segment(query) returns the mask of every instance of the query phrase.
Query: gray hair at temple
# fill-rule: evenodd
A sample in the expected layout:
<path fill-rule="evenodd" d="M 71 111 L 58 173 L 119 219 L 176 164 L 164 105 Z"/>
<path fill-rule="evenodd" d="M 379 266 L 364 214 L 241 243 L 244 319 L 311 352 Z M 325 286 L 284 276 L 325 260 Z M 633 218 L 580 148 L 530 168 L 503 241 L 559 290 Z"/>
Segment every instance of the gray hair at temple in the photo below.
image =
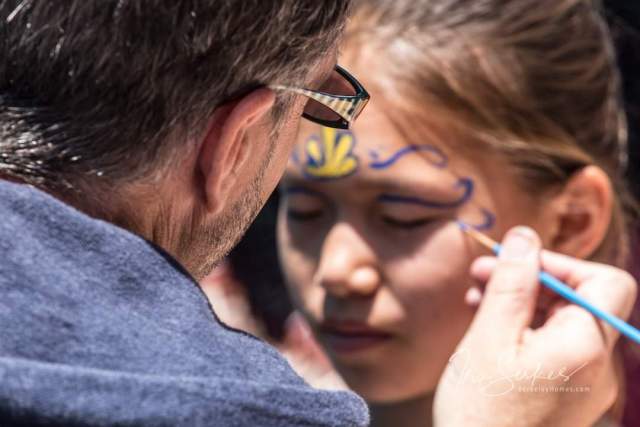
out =
<path fill-rule="evenodd" d="M 0 174 L 64 194 L 82 188 L 103 188 L 159 174 L 189 148 L 189 141 L 202 132 L 206 121 L 217 106 L 260 86 L 274 83 L 302 85 L 307 81 L 309 72 L 336 42 L 345 22 L 350 2 L 345 0 L 244 0 L 240 1 L 206 0 L 82 0 L 66 1 L 0 0 Z M 279 97 L 273 114 L 278 118 L 283 116 L 292 101 L 292 97 Z"/>

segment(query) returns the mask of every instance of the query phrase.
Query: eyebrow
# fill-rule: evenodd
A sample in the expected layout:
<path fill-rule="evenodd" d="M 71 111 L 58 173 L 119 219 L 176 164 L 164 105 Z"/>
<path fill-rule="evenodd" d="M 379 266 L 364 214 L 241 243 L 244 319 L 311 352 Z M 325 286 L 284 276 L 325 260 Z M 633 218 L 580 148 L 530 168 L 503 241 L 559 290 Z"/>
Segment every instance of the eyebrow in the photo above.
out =
<path fill-rule="evenodd" d="M 421 194 L 428 193 L 430 189 L 424 186 L 424 180 L 408 180 L 404 182 L 400 182 L 396 179 L 380 176 L 373 177 L 363 180 L 356 176 L 351 177 L 356 182 L 357 192 L 361 188 L 373 188 L 379 194 L 376 198 L 378 202 L 385 203 L 407 204 L 420 206 L 425 208 L 440 209 L 451 209 L 459 207 L 470 201 L 473 195 L 475 187 L 473 180 L 467 177 L 459 178 L 447 188 L 447 193 L 451 195 L 451 190 L 458 190 L 462 189 L 462 193 L 449 200 L 437 200 L 431 197 L 421 197 L 409 195 L 407 189 L 411 189 L 410 194 Z M 319 182 L 295 175 L 282 181 L 281 190 L 284 194 L 289 195 L 301 194 L 326 199 L 325 191 L 313 189 Z M 437 191 L 443 191 L 444 187 Z"/>
<path fill-rule="evenodd" d="M 382 192 L 395 193 L 406 193 L 408 189 L 412 189 L 412 192 L 427 192 L 432 189 L 424 184 L 429 181 L 423 179 L 407 178 L 401 180 L 387 176 L 377 175 L 369 175 L 365 178 L 358 174 L 354 174 L 349 177 L 350 186 L 356 187 L 352 191 L 375 189 L 378 193 Z M 288 171 L 280 183 L 280 186 L 285 193 L 290 194 L 302 193 L 315 195 L 324 196 L 324 190 L 314 188 L 321 187 L 325 189 L 335 185 L 341 186 L 344 181 L 338 180 L 319 180 L 311 178 L 297 170 Z M 440 191 L 445 188 L 439 188 Z"/>

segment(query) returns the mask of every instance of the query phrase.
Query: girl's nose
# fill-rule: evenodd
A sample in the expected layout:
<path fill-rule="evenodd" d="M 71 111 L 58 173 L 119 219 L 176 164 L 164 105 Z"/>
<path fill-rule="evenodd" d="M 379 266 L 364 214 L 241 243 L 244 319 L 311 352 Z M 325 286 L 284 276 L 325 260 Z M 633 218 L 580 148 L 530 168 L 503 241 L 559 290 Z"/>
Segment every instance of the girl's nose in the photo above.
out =
<path fill-rule="evenodd" d="M 377 267 L 377 258 L 375 253 L 358 231 L 348 224 L 336 224 L 328 234 L 323 245 L 320 261 L 316 273 L 315 282 L 320 284 L 330 293 L 338 297 L 345 297 L 349 295 L 367 296 L 375 293 L 381 282 L 381 277 Z"/>

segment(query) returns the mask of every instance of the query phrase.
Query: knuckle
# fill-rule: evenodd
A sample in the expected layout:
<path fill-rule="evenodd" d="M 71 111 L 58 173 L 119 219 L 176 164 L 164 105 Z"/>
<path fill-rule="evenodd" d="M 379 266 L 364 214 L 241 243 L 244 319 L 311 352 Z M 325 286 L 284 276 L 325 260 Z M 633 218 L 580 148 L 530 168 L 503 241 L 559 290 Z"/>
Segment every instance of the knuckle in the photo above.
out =
<path fill-rule="evenodd" d="M 611 354 L 604 340 L 595 340 L 587 335 L 575 335 L 577 336 L 567 337 L 562 351 L 569 352 L 566 360 L 571 360 L 571 364 L 575 366 L 581 366 L 579 373 L 592 379 L 601 376 L 605 371 L 609 369 L 611 362 Z"/>
<path fill-rule="evenodd" d="M 531 278 L 527 275 L 522 263 L 510 261 L 503 265 L 500 271 L 495 273 L 487 286 L 487 290 L 496 294 L 502 294 L 514 298 L 528 298 L 535 287 L 535 281 L 533 284 Z"/>
<path fill-rule="evenodd" d="M 602 280 L 611 283 L 618 285 L 628 290 L 635 289 L 636 285 L 636 281 L 632 275 L 626 271 L 611 266 L 607 266 L 602 275 Z"/>
<path fill-rule="evenodd" d="M 609 357 L 609 353 L 605 345 L 599 346 L 590 346 L 585 350 L 583 354 L 585 366 L 590 368 L 588 369 L 595 373 L 600 373 L 608 366 L 610 362 Z"/>
<path fill-rule="evenodd" d="M 621 312 L 627 312 L 634 304 L 637 298 L 637 283 L 631 274 L 625 271 L 620 270 L 616 270 L 609 280 L 608 283 L 611 291 L 615 292 L 617 299 L 622 306 L 620 308 Z"/>
<path fill-rule="evenodd" d="M 620 277 L 617 282 L 626 290 L 627 296 L 635 301 L 637 297 L 637 283 L 633 276 L 629 273 L 625 271 L 620 271 Z"/>
<path fill-rule="evenodd" d="M 488 286 L 493 290 L 497 292 L 504 293 L 512 294 L 525 293 L 529 292 L 529 288 L 523 279 L 523 278 L 516 275 L 508 274 L 510 275 L 502 274 L 503 275 L 496 276 L 495 279 L 490 282 Z"/>
<path fill-rule="evenodd" d="M 508 298 L 513 304 L 518 305 L 527 302 L 531 297 L 531 293 L 529 289 L 525 286 L 516 281 L 514 282 L 508 283 L 505 285 L 494 286 L 488 290 L 494 297 L 503 298 Z"/>

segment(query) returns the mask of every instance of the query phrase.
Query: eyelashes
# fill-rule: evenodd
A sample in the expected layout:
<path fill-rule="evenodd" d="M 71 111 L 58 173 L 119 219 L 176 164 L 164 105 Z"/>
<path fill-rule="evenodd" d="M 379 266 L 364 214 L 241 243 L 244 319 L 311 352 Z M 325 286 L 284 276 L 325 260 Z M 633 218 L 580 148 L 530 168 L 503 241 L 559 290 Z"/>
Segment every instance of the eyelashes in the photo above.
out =
<path fill-rule="evenodd" d="M 291 220 L 298 222 L 307 222 L 315 220 L 321 218 L 323 213 L 321 210 L 301 211 L 291 209 L 287 209 L 287 217 Z"/>
<path fill-rule="evenodd" d="M 408 220 L 400 219 L 395 218 L 387 216 L 383 216 L 382 220 L 385 224 L 395 228 L 407 230 L 420 228 L 429 224 L 435 220 L 432 218 L 420 218 Z"/>

